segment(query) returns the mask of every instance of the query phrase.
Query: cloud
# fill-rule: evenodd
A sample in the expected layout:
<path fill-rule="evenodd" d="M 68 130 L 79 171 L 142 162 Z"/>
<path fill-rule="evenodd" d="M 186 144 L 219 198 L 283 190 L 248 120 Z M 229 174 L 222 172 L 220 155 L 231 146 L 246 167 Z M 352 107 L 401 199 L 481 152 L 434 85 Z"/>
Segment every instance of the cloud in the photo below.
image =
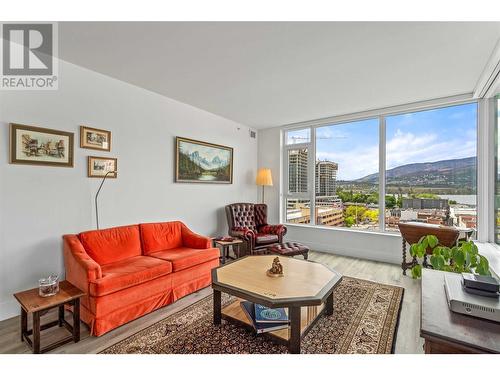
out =
<path fill-rule="evenodd" d="M 321 160 L 329 160 L 338 163 L 338 169 L 337 180 L 351 180 L 363 177 L 370 174 L 378 172 L 379 166 L 379 157 L 378 146 L 367 147 L 359 146 L 352 149 L 348 152 L 317 152 L 317 158 Z"/>
<path fill-rule="evenodd" d="M 386 147 L 386 168 L 388 169 L 407 164 L 423 162 L 432 162 L 442 160 L 470 157 L 476 155 L 476 139 L 475 132 L 466 132 L 466 134 L 458 134 L 456 138 L 446 140 L 434 133 L 416 134 L 397 129 L 393 137 L 387 140 Z M 366 147 L 362 145 L 356 145 L 347 152 L 323 151 L 318 151 L 316 157 L 320 160 L 329 160 L 338 163 L 338 180 L 351 180 L 360 178 L 373 173 L 377 173 L 379 168 L 379 145 Z"/>
<path fill-rule="evenodd" d="M 403 132 L 398 128 L 393 138 L 388 139 L 386 144 L 387 154 L 386 161 L 387 169 L 406 164 L 424 162 L 432 162 L 442 160 L 464 158 L 476 155 L 476 142 L 475 135 L 467 134 L 458 135 L 458 137 L 450 139 L 444 139 L 433 133 L 422 134 L 418 136 L 410 132 Z"/>

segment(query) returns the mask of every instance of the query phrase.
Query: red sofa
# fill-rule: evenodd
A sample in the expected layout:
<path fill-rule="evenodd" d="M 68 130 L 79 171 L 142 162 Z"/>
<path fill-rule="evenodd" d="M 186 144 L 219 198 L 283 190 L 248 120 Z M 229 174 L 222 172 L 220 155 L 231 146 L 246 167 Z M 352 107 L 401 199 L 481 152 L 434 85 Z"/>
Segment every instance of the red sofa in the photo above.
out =
<path fill-rule="evenodd" d="M 87 293 L 81 300 L 81 319 L 89 325 L 93 335 L 99 336 L 121 325 L 171 303 L 182 297 L 211 284 L 211 270 L 219 265 L 219 250 L 212 247 L 211 239 L 193 233 L 181 221 L 141 224 L 83 232 L 77 235 L 63 235 L 66 279 Z"/>

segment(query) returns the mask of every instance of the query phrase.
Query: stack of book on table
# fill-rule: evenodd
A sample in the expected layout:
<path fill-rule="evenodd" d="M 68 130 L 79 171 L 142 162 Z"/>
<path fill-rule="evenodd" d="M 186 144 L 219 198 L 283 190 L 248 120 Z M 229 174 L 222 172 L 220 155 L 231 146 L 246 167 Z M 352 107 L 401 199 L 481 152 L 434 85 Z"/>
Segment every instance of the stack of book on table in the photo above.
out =
<path fill-rule="evenodd" d="M 269 332 L 282 329 L 289 327 L 289 318 L 284 308 L 273 309 L 247 301 L 243 301 L 240 303 L 243 310 L 249 319 L 257 333 Z"/>

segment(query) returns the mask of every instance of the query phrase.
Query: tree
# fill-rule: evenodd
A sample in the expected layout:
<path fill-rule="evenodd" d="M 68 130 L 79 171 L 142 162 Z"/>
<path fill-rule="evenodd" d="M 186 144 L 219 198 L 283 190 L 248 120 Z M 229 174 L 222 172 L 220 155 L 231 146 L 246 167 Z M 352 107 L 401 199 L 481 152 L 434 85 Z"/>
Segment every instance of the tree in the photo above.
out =
<path fill-rule="evenodd" d="M 395 196 L 393 195 L 386 195 L 385 198 L 385 207 L 390 209 L 394 208 L 397 204 L 397 200 Z"/>
<path fill-rule="evenodd" d="M 344 222 L 346 226 L 347 227 L 351 227 L 355 222 L 355 221 L 354 217 L 350 216 L 346 217 L 345 216 Z"/>
<path fill-rule="evenodd" d="M 363 221 L 378 222 L 379 210 L 367 210 L 363 215 L 362 217 Z"/>
<path fill-rule="evenodd" d="M 356 222 L 361 222 L 364 214 L 367 210 L 367 208 L 362 206 L 356 206 L 352 205 L 354 206 L 347 206 L 345 210 L 345 216 L 348 217 L 352 217 L 355 221 Z"/>

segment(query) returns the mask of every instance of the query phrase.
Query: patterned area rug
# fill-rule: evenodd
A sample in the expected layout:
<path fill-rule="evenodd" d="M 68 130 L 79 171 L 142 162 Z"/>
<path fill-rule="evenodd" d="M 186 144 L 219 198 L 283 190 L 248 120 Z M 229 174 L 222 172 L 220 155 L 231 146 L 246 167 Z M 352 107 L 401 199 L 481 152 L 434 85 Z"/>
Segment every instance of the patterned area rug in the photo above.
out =
<path fill-rule="evenodd" d="M 402 288 L 348 277 L 344 277 L 334 292 L 334 313 L 331 317 L 323 315 L 303 339 L 301 346 L 302 353 L 317 354 L 330 354 L 356 353 L 360 354 L 393 353 L 404 289 Z M 212 312 L 212 296 L 203 299 L 108 348 L 100 353 L 109 354 L 143 353 L 152 354 L 241 354 L 250 353 L 271 354 L 288 353 L 287 348 L 262 335 L 256 335 L 244 328 L 230 323 L 224 320 L 221 326 L 214 326 Z M 223 305 L 234 301 L 234 297 L 223 294 Z"/>

